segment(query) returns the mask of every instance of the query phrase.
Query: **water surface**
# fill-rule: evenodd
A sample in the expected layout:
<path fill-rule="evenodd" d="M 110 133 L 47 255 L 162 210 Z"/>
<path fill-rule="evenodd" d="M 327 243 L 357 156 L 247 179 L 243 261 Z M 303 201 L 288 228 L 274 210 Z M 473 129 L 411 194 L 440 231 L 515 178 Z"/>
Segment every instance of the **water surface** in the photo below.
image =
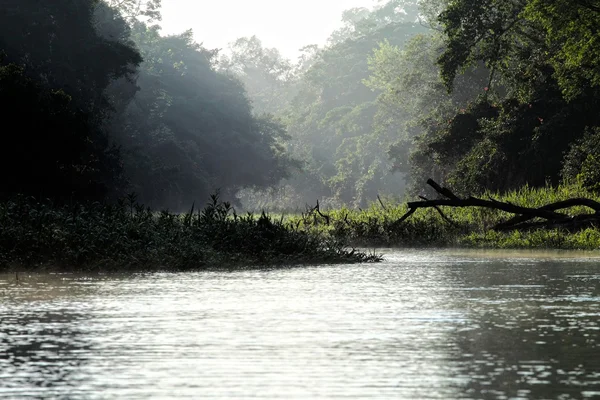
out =
<path fill-rule="evenodd" d="M 388 251 L 383 264 L 309 267 L 272 270 L 220 271 L 178 274 L 93 275 L 54 274 L 10 276 L 0 276 L 0 398 L 58 398 L 81 399 L 128 398 L 230 398 L 483 399 L 567 399 L 600 398 L 600 259 L 595 253 L 431 251 Z"/>

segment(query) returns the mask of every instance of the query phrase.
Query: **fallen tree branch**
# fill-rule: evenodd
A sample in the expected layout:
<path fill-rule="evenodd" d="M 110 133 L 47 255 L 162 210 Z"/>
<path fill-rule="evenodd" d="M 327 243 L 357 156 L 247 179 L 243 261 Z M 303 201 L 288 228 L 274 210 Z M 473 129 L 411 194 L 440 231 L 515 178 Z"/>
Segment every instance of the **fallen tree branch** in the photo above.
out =
<path fill-rule="evenodd" d="M 451 225 L 455 226 L 459 226 L 458 225 L 445 215 L 439 207 L 435 206 L 434 208 L 445 221 Z M 426 201 L 430 201 L 428 199 L 422 196 L 419 196 L 422 200 Z"/>
<path fill-rule="evenodd" d="M 514 217 L 493 227 L 494 230 L 503 231 L 521 229 L 551 229 L 560 227 L 567 229 L 583 229 L 587 227 L 600 225 L 600 203 L 590 199 L 582 198 L 575 198 L 546 205 L 539 208 L 524 207 L 492 199 L 486 200 L 474 197 L 460 198 L 446 188 L 442 187 L 430 178 L 426 183 L 446 199 L 429 200 L 421 196 L 422 201 L 408 203 L 408 212 L 395 222 L 400 224 L 408 219 L 417 209 L 426 208 L 433 208 L 448 222 L 456 226 L 441 210 L 440 206 L 455 207 L 479 207 L 497 210 L 515 214 Z M 582 206 L 592 209 L 596 213 L 571 216 L 556 211 L 578 206 Z M 545 221 L 528 222 L 535 218 L 545 219 Z"/>
<path fill-rule="evenodd" d="M 460 200 L 457 196 L 452 193 L 449 189 L 441 187 L 441 186 L 431 179 L 428 179 L 427 184 L 431 186 L 437 192 L 446 197 L 453 200 Z"/>
<path fill-rule="evenodd" d="M 592 215 L 600 214 L 600 203 L 590 199 L 582 198 L 574 198 L 550 204 L 539 208 L 541 210 L 554 211 L 577 206 L 584 206 L 590 208 L 597 213 Z M 512 226 L 518 225 L 533 219 L 533 217 L 526 215 L 520 215 L 515 217 L 514 217 L 509 220 L 499 224 L 494 227 L 495 230 L 504 230 L 508 229 Z"/>
<path fill-rule="evenodd" d="M 384 211 L 387 211 L 387 208 L 381 199 L 379 195 L 378 193 L 377 198 Z"/>

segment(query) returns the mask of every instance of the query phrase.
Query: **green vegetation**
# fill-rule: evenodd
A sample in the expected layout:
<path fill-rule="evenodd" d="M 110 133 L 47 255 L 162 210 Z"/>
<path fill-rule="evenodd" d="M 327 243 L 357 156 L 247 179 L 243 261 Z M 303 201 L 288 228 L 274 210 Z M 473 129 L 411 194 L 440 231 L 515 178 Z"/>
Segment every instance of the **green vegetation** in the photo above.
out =
<path fill-rule="evenodd" d="M 101 271 L 154 270 L 196 270 L 206 268 L 247 267 L 254 266 L 366 262 L 380 261 L 379 256 L 347 249 L 341 241 L 292 228 L 289 224 L 273 220 L 263 213 L 258 217 L 251 214 L 237 215 L 229 203 L 219 201 L 217 196 L 212 196 L 212 200 L 204 209 L 179 215 L 167 212 L 156 213 L 137 204 L 133 196 L 112 206 L 95 203 L 59 206 L 50 202 L 40 202 L 31 198 L 21 198 L 0 204 L 0 270 L 13 268 L 45 269 L 69 269 Z"/>
<path fill-rule="evenodd" d="M 190 30 L 171 36 L 161 35 L 161 0 L 5 0 L 0 8 L 0 114 L 5 128 L 0 153 L 0 260 L 3 266 L 13 263 L 91 267 L 102 266 L 188 268 L 222 263 L 277 263 L 359 261 L 375 259 L 345 251 L 340 243 L 374 245 L 598 248 L 598 230 L 496 233 L 487 229 L 507 216 L 495 211 L 459 209 L 445 211 L 453 224 L 434 212 L 422 210 L 403 224 L 396 223 L 406 208 L 392 205 L 408 197 L 436 195 L 424 184 L 430 177 L 462 196 L 488 196 L 522 204 L 547 204 L 558 198 L 582 196 L 594 198 L 600 191 L 600 3 L 596 0 L 381 0 L 375 7 L 345 10 L 341 25 L 323 46 L 307 45 L 296 63 L 284 58 L 277 49 L 264 48 L 258 37 L 238 38 L 226 52 L 201 46 Z M 319 213 L 285 222 L 230 214 L 226 203 L 214 203 L 202 212 L 184 217 L 154 211 L 166 208 L 180 212 L 220 189 L 223 198 L 241 210 L 296 210 L 319 199 L 321 205 L 333 209 L 328 225 Z M 151 210 L 132 206 L 128 214 L 116 200 L 133 191 Z M 351 211 L 372 204 L 368 211 Z"/>
<path fill-rule="evenodd" d="M 373 203 L 366 210 L 353 210 L 345 208 L 321 213 L 329 218 L 329 225 L 326 218 L 317 213 L 289 218 L 291 224 L 295 224 L 309 231 L 318 231 L 336 239 L 348 242 L 355 246 L 398 247 L 446 247 L 540 249 L 548 248 L 588 250 L 600 250 L 600 229 L 588 229 L 576 232 L 569 232 L 565 230 L 544 230 L 497 232 L 490 229 L 495 225 L 508 219 L 514 215 L 505 212 L 475 207 L 461 208 L 440 207 L 445 215 L 451 222 L 446 221 L 435 209 L 419 209 L 412 217 L 401 223 L 397 222 L 408 210 L 405 204 L 396 204 L 383 201 Z M 589 191 L 579 186 L 568 186 L 562 185 L 558 187 L 533 188 L 527 187 L 501 195 L 494 193 L 486 193 L 481 197 L 493 199 L 525 207 L 539 208 L 547 204 L 578 197 L 584 197 L 600 201 L 600 195 Z M 586 207 L 575 207 L 569 210 L 573 215 L 591 212 Z"/>
<path fill-rule="evenodd" d="M 276 184 L 299 164 L 285 149 L 286 129 L 272 117 L 256 115 L 242 83 L 232 75 L 216 69 L 218 51 L 206 49 L 194 41 L 191 30 L 167 37 L 160 34 L 160 0 L 59 0 L 41 3 L 36 0 L 5 0 L 0 8 L 0 114 L 7 132 L 0 147 L 0 165 L 2 172 L 0 200 L 19 194 L 61 202 L 80 201 L 113 201 L 129 192 L 136 192 L 141 202 L 157 209 L 167 208 L 182 211 L 195 201 L 204 201 L 218 188 L 229 199 L 243 187 L 266 188 Z"/>
<path fill-rule="evenodd" d="M 290 210 L 319 199 L 329 209 L 330 223 L 314 212 L 309 218 L 295 218 L 295 223 L 350 241 L 353 245 L 414 246 L 543 247 L 598 249 L 598 228 L 579 232 L 553 231 L 498 233 L 488 229 L 508 216 L 500 212 L 481 209 L 450 209 L 444 211 L 455 224 L 448 223 L 434 210 L 421 210 L 402 224 L 395 223 L 407 210 L 399 203 L 406 197 L 438 195 L 424 184 L 430 177 L 462 196 L 489 196 L 518 204 L 539 206 L 570 197 L 597 198 L 600 182 L 600 97 L 598 71 L 600 5 L 597 1 L 479 0 L 388 0 L 371 9 L 355 8 L 343 14 L 344 27 L 333 33 L 325 47 L 308 47 L 299 65 L 291 67 L 279 100 L 280 108 L 268 110 L 281 116 L 291 138 L 289 148 L 306 163 L 303 171 L 283 181 L 276 190 L 241 193 L 242 202 L 249 207 Z M 248 88 L 257 80 L 248 74 L 238 75 Z M 388 198 L 385 211 L 377 200 L 378 195 Z M 371 204 L 367 211 L 351 210 Z"/>
<path fill-rule="evenodd" d="M 424 183 L 429 177 L 454 189 L 457 194 L 476 195 L 487 191 L 506 192 L 526 186 L 535 187 L 579 182 L 590 189 L 598 185 L 598 136 L 600 95 L 598 73 L 600 36 L 595 28 L 600 20 L 600 4 L 596 1 L 480 0 L 387 0 L 371 8 L 348 9 L 343 16 L 344 27 L 333 33 L 324 47 L 308 46 L 298 64 L 285 63 L 273 49 L 264 49 L 256 38 L 239 42 L 253 45 L 233 48 L 237 55 L 226 65 L 251 89 L 266 81 L 279 107 L 264 108 L 280 117 L 291 137 L 287 148 L 305 164 L 301 172 L 295 171 L 275 189 L 240 193 L 244 205 L 292 210 L 319 199 L 328 207 L 364 207 L 379 196 L 402 196 L 431 193 Z M 277 64 L 276 74 L 257 74 L 255 70 L 269 71 L 268 66 Z M 249 53 L 266 55 L 259 64 Z"/>
<path fill-rule="evenodd" d="M 406 110 L 397 108 L 393 110 L 378 100 L 381 91 L 377 83 L 371 81 L 373 52 L 382 42 L 402 49 L 415 34 L 425 34 L 428 30 L 417 21 L 420 11 L 416 1 L 392 1 L 382 3 L 373 9 L 356 8 L 345 11 L 342 16 L 343 26 L 331 34 L 326 47 L 306 46 L 298 63 L 286 63 L 276 50 L 264 48 L 256 38 L 238 40 L 231 50 L 233 54 L 222 66 L 237 75 L 249 90 L 249 95 L 257 105 L 265 105 L 260 111 L 275 114 L 285 126 L 290 137 L 287 143 L 288 151 L 303 162 L 301 170 L 292 170 L 291 175 L 269 190 L 246 190 L 239 193 L 243 206 L 250 208 L 265 206 L 269 208 L 292 209 L 312 203 L 318 198 L 325 204 L 335 207 L 345 205 L 357 207 L 364 206 L 379 194 L 391 195 L 402 193 L 405 187 L 403 176 L 392 172 L 393 162 L 387 155 L 388 149 L 405 135 Z M 266 107 L 263 93 L 269 93 L 269 98 L 277 99 L 277 107 Z M 260 75 L 256 73 L 257 69 L 267 72 Z M 262 92 L 254 89 L 263 86 Z M 280 71 L 286 67 L 286 74 Z"/>

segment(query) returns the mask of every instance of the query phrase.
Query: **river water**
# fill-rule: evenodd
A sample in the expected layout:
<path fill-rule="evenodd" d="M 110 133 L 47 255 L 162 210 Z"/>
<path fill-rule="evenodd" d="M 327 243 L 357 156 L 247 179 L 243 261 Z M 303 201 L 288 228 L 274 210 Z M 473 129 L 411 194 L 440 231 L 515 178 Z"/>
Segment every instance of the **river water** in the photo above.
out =
<path fill-rule="evenodd" d="M 69 399 L 140 398 L 232 398 L 481 399 L 571 399 L 600 398 L 600 258 L 592 254 L 550 252 L 546 253 L 398 250 L 385 252 L 386 261 L 380 264 L 167 274 L 99 275 L 39 274 L 0 276 L 0 398 L 62 398 Z"/>

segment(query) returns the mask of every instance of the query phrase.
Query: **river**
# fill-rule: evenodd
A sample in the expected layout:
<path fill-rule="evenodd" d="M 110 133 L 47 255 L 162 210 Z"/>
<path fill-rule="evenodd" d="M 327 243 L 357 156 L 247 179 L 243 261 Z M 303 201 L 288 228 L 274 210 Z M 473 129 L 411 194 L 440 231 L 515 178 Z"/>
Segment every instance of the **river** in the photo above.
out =
<path fill-rule="evenodd" d="M 445 399 L 565 399 L 600 398 L 600 259 L 597 253 L 539 252 L 489 252 L 438 250 L 388 250 L 382 264 L 305 267 L 204 272 L 115 275 L 21 274 L 18 283 L 13 275 L 0 275 L 0 398 L 131 399 L 164 398 L 218 398 Z"/>

